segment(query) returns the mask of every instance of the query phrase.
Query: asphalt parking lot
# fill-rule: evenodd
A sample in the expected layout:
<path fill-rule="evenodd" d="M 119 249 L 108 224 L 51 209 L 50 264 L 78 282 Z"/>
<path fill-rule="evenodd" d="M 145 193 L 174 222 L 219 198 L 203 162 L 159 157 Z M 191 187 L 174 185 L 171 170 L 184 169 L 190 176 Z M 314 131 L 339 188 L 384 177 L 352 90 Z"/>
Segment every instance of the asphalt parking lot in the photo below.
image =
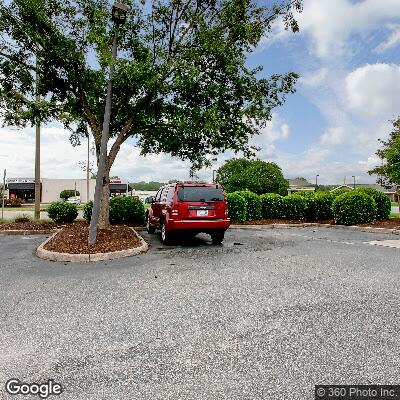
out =
<path fill-rule="evenodd" d="M 399 384 L 400 312 L 400 249 L 373 245 L 368 242 L 400 238 L 395 236 L 320 228 L 293 228 L 266 230 L 229 230 L 223 246 L 212 246 L 207 236 L 168 247 L 162 245 L 156 235 L 142 235 L 152 246 L 147 254 L 115 261 L 85 264 L 55 263 L 37 259 L 33 253 L 44 237 L 0 236 L 0 399 L 33 398 L 7 395 L 3 387 L 8 379 L 17 378 L 26 382 L 39 382 L 53 379 L 65 388 L 59 399 L 150 399 L 197 399 L 250 399 L 314 399 L 314 384 Z"/>

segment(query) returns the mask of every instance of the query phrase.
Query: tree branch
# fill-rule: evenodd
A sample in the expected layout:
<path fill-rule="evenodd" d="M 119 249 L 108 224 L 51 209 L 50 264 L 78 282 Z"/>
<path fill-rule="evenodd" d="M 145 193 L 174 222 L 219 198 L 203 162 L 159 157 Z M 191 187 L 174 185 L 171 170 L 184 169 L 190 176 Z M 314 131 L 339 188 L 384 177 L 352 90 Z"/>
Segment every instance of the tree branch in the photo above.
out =
<path fill-rule="evenodd" d="M 37 72 L 37 71 L 36 67 L 28 64 L 18 59 L 13 59 L 15 58 L 11 55 L 5 53 L 1 51 L 0 52 L 0 56 L 4 57 L 10 60 L 11 61 L 15 62 L 22 65 L 23 66 L 35 72 Z"/>
<path fill-rule="evenodd" d="M 131 116 L 125 124 L 121 131 L 117 137 L 110 150 L 109 154 L 107 158 L 107 164 L 108 168 L 111 168 L 120 148 L 121 145 L 126 141 L 129 136 L 129 132 L 133 124 L 134 120 L 134 116 Z"/>

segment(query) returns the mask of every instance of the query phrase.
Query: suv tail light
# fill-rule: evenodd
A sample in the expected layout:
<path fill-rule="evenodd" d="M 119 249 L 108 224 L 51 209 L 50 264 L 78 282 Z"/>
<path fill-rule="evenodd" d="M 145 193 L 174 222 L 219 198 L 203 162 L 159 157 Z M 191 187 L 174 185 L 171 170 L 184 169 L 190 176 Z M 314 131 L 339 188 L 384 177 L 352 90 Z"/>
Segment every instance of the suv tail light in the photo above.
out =
<path fill-rule="evenodd" d="M 225 216 L 228 216 L 228 210 L 226 207 L 225 212 Z"/>

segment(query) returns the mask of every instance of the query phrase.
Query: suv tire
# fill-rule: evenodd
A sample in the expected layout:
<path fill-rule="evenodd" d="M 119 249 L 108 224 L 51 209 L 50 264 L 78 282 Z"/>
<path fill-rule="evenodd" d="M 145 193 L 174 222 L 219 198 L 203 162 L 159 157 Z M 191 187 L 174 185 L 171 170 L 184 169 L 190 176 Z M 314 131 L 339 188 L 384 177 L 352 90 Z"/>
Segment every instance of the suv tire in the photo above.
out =
<path fill-rule="evenodd" d="M 171 243 L 172 237 L 172 233 L 167 231 L 165 224 L 165 221 L 161 221 L 160 224 L 161 236 L 161 240 L 163 244 L 167 245 Z"/>
<path fill-rule="evenodd" d="M 150 223 L 150 219 L 149 214 L 147 214 L 146 223 L 146 229 L 149 234 L 154 234 L 156 229 L 156 227 Z"/>
<path fill-rule="evenodd" d="M 216 231 L 211 234 L 212 244 L 215 245 L 219 245 L 223 242 L 224 238 L 225 231 Z"/>

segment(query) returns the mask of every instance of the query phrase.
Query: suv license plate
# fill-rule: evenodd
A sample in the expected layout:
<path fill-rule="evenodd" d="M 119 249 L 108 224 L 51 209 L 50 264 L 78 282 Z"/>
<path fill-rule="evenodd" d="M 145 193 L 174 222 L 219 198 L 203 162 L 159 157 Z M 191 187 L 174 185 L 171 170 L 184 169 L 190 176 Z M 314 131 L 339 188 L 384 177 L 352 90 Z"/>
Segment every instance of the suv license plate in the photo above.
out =
<path fill-rule="evenodd" d="M 197 210 L 197 216 L 208 216 L 208 210 Z"/>

